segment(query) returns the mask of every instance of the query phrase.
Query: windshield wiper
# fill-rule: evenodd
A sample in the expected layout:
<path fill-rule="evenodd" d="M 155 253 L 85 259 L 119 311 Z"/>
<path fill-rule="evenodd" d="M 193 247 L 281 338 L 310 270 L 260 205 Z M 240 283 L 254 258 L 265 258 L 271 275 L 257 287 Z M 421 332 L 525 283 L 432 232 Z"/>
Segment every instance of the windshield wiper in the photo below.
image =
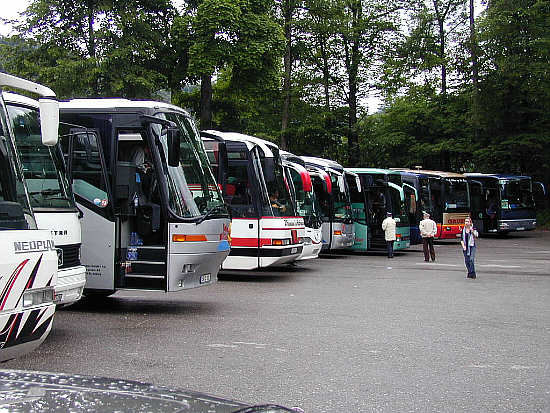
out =
<path fill-rule="evenodd" d="M 225 211 L 227 211 L 226 205 L 224 204 L 220 204 L 222 205 L 217 205 L 208 210 L 195 224 L 198 225 L 207 219 L 211 216 L 214 215 L 215 212 L 223 209 L 225 213 Z"/>

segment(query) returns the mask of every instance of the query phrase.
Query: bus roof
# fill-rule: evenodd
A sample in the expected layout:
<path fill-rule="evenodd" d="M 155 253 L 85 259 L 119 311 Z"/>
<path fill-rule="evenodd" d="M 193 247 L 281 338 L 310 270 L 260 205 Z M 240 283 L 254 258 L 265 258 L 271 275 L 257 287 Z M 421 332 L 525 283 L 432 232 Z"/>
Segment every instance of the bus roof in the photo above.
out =
<path fill-rule="evenodd" d="M 343 173 L 344 169 L 342 165 L 332 160 L 322 158 L 306 156 L 300 156 L 306 163 L 311 165 L 316 166 L 323 168 L 329 168 L 335 170 L 336 172 Z"/>
<path fill-rule="evenodd" d="M 251 136 L 235 132 L 224 132 L 213 130 L 206 130 L 204 131 L 200 131 L 208 135 L 213 135 L 221 138 L 226 141 L 230 141 L 243 142 L 248 143 L 254 146 L 259 146 L 263 151 L 266 157 L 274 157 L 274 152 L 277 152 L 279 149 L 277 145 L 272 142 Z"/>
<path fill-rule="evenodd" d="M 345 167 L 346 171 L 352 172 L 358 174 L 369 174 L 390 175 L 400 175 L 400 172 L 398 171 L 393 170 L 389 169 L 373 168 L 346 168 Z"/>
<path fill-rule="evenodd" d="M 435 176 L 445 178 L 465 178 L 467 177 L 463 174 L 452 172 L 443 171 L 429 170 L 425 170 L 423 169 L 417 170 L 405 168 L 391 168 L 391 170 L 402 172 L 407 172 L 420 175 L 431 176 Z"/>
<path fill-rule="evenodd" d="M 152 110 L 168 109 L 173 111 L 177 111 L 188 115 L 188 112 L 183 109 L 182 108 L 168 103 L 156 101 L 134 100 L 119 98 L 102 98 L 80 99 L 81 98 L 64 101 L 60 101 L 60 109 L 76 109 L 80 110 L 84 109 L 105 110 L 135 109 L 142 109 L 144 108 Z"/>
<path fill-rule="evenodd" d="M 522 175 L 500 174 L 495 174 L 475 173 L 467 173 L 463 174 L 465 175 L 469 178 L 490 178 L 502 180 L 513 179 L 531 179 L 531 177 Z"/>

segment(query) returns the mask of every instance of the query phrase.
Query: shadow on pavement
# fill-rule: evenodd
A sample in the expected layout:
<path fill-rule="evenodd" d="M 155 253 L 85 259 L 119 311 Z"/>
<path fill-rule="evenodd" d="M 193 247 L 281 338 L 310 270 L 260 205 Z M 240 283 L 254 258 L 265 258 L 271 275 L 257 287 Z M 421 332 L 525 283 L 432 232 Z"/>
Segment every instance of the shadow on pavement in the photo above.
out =
<path fill-rule="evenodd" d="M 209 313 L 216 314 L 220 311 L 216 303 L 195 301 L 183 301 L 186 298 L 184 294 L 177 297 L 182 301 L 176 301 L 166 294 L 166 299 L 149 298 L 145 296 L 135 297 L 129 296 L 93 297 L 84 297 L 78 302 L 61 310 L 63 313 L 78 313 L 83 312 L 101 314 L 120 314 L 124 313 L 137 314 L 170 314 L 174 315 L 183 314 L 187 315 L 198 314 L 204 315 Z"/>

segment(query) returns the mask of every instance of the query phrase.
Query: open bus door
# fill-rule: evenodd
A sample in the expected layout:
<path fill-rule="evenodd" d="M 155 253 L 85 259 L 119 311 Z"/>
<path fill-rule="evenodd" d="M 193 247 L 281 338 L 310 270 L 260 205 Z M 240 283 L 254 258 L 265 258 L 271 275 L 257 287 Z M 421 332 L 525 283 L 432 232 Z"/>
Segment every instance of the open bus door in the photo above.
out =
<path fill-rule="evenodd" d="M 82 229 L 81 261 L 86 268 L 86 279 L 85 292 L 103 291 L 108 294 L 114 292 L 117 286 L 115 280 L 115 225 L 113 205 L 109 181 L 106 175 L 106 165 L 100 139 L 96 131 L 72 129 L 68 139 L 62 139 L 63 152 L 67 154 L 69 176 L 71 177 L 72 186 L 78 206 L 82 213 L 81 223 Z"/>

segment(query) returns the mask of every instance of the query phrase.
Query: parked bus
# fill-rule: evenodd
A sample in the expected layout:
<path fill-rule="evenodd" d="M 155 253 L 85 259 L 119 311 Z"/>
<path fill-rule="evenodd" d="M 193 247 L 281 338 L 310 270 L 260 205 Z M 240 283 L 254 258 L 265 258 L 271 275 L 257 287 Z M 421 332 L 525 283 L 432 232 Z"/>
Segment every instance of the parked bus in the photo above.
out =
<path fill-rule="evenodd" d="M 424 211 L 430 212 L 431 218 L 437 223 L 437 233 L 435 238 L 440 239 L 455 239 L 460 237 L 465 218 L 469 216 L 471 212 L 469 184 L 465 175 L 456 173 L 448 172 L 424 170 L 398 169 L 392 169 L 403 172 L 409 172 L 402 174 L 403 182 L 412 186 L 418 191 L 417 213 L 420 214 Z"/>
<path fill-rule="evenodd" d="M 285 175 L 278 147 L 270 142 L 243 134 L 210 130 L 200 131 L 214 171 L 218 174 L 218 183 L 222 186 L 223 196 L 232 213 L 231 236 L 232 249 L 229 256 L 223 264 L 223 269 L 242 270 L 249 270 L 290 263 L 299 258 L 303 250 L 303 239 L 305 235 L 304 219 L 296 214 L 292 200 L 288 183 L 285 179 Z"/>
<path fill-rule="evenodd" d="M 8 121 L 8 112 L 2 88 L 8 87 L 41 95 L 39 107 L 40 139 L 44 145 L 55 145 L 57 141 L 59 112 L 55 94 L 47 87 L 0 72 L 0 248 L 2 252 L 0 263 L 0 362 L 26 354 L 40 345 L 51 331 L 55 309 L 55 288 L 57 280 L 57 255 L 50 230 L 38 230 L 30 202 L 22 170 L 15 148 L 14 125 Z"/>
<path fill-rule="evenodd" d="M 536 213 L 533 189 L 533 183 L 530 177 L 513 175 L 466 173 L 470 186 L 470 191 L 472 211 L 472 217 L 475 227 L 482 233 L 507 233 L 511 231 L 524 231 L 536 229 Z"/>
<path fill-rule="evenodd" d="M 382 247 L 386 245 L 384 232 L 382 228 L 382 222 L 387 216 L 387 212 L 391 212 L 396 222 L 396 240 L 394 244 L 394 251 L 410 247 L 410 237 L 409 218 L 406 210 L 405 195 L 402 184 L 401 173 L 385 169 L 367 168 L 347 168 L 346 171 L 352 172 L 358 175 L 364 194 L 364 200 L 361 206 L 360 202 L 354 204 L 354 210 L 359 211 L 359 223 L 355 224 L 367 235 L 357 238 L 352 248 L 356 250 L 365 251 L 369 248 L 369 237 L 371 246 Z M 370 233 L 370 237 L 366 236 Z"/>
<path fill-rule="evenodd" d="M 309 171 L 325 177 L 328 181 L 325 185 L 316 178 L 317 184 L 314 183 L 314 187 L 321 206 L 323 224 L 322 225 L 322 250 L 331 250 L 344 249 L 353 245 L 355 237 L 351 203 L 350 196 L 350 192 L 344 174 L 344 168 L 339 164 L 333 161 L 320 158 L 310 157 L 302 157 Z"/>
<path fill-rule="evenodd" d="M 229 215 L 210 169 L 199 134 L 187 112 L 176 106 L 159 102 L 118 99 L 76 99 L 60 104 L 62 127 L 67 137 L 62 139 L 62 148 L 68 159 L 68 167 L 77 204 L 82 211 L 82 261 L 86 268 L 85 294 L 107 296 L 119 289 L 141 289 L 171 292 L 208 285 L 215 282 L 221 264 L 228 254 Z"/>
<path fill-rule="evenodd" d="M 29 192 L 31 205 L 39 229 L 50 229 L 58 254 L 58 272 L 56 290 L 56 302 L 60 305 L 68 305 L 78 301 L 81 297 L 85 282 L 85 267 L 80 264 L 81 231 L 79 215 L 67 175 L 65 166 L 59 145 L 49 147 L 42 145 L 40 129 L 39 110 L 38 102 L 27 97 L 10 93 L 4 93 L 8 116 L 8 121 L 11 125 L 14 133 L 17 151 L 23 167 L 23 172 Z"/>
<path fill-rule="evenodd" d="M 321 250 L 322 240 L 322 217 L 320 207 L 314 192 L 311 175 L 307 170 L 304 162 L 300 157 L 286 152 L 282 152 L 283 163 L 287 176 L 287 180 L 289 183 L 292 197 L 297 214 L 304 219 L 305 229 L 305 235 L 302 240 L 304 245 L 302 253 L 298 260 L 317 258 Z"/>

